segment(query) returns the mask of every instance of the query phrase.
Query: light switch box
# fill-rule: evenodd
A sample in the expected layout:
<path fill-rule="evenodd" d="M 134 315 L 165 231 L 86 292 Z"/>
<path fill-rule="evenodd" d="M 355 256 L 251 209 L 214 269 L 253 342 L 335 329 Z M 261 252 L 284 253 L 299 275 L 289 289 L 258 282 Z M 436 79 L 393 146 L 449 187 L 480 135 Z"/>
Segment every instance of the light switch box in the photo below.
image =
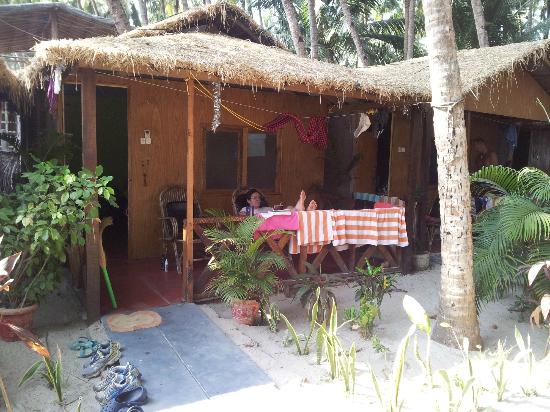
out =
<path fill-rule="evenodd" d="M 140 144 L 144 145 L 145 143 L 146 145 L 146 140 L 143 136 L 141 139 L 140 137 Z"/>
<path fill-rule="evenodd" d="M 404 153 L 406 151 L 405 148 L 406 147 L 398 146 L 398 152 L 400 153 Z"/>

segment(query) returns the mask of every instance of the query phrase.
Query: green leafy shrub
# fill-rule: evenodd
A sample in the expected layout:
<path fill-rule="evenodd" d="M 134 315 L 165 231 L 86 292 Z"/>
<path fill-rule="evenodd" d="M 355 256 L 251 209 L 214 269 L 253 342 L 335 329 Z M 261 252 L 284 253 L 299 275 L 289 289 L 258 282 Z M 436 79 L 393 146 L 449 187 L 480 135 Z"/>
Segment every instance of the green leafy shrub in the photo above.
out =
<path fill-rule="evenodd" d="M 473 194 L 479 196 L 490 194 L 496 198 L 495 206 L 480 213 L 473 227 L 474 261 L 474 274 L 478 306 L 484 302 L 496 300 L 506 295 L 515 287 L 527 287 L 525 274 L 533 264 L 548 259 L 550 255 L 550 176 L 541 170 L 534 168 L 524 168 L 519 171 L 504 166 L 487 166 L 471 176 Z M 537 302 L 546 293 L 550 292 L 550 277 L 545 272 L 536 279 L 531 289 Z"/>
<path fill-rule="evenodd" d="M 21 251 L 21 256 L 12 273 L 13 281 L 8 292 L 0 296 L 0 306 L 9 307 L 20 307 L 26 304 L 39 302 L 41 298 L 55 290 L 59 282 L 61 266 L 66 262 L 66 251 L 69 245 L 85 245 L 85 233 L 91 230 L 91 219 L 97 217 L 98 195 L 116 206 L 113 189 L 108 186 L 111 177 L 102 176 L 102 167 L 98 166 L 95 173 L 84 169 L 76 174 L 71 172 L 68 167 L 50 161 L 35 164 L 33 170 L 22 175 L 22 182 L 17 185 L 15 191 L 0 197 L 0 234 L 4 234 L 3 251 L 10 253 Z"/>
<path fill-rule="evenodd" d="M 206 249 L 212 256 L 208 265 L 210 269 L 217 272 L 217 276 L 212 279 L 207 288 L 212 291 L 227 304 L 237 300 L 253 299 L 257 300 L 266 308 L 265 302 L 272 293 L 277 281 L 275 270 L 284 268 L 284 260 L 274 252 L 263 249 L 262 246 L 265 241 L 265 236 L 260 236 L 255 239 L 254 235 L 262 220 L 256 217 L 249 217 L 241 222 L 234 222 L 227 220 L 223 222 L 222 226 L 206 229 L 205 234 L 213 243 Z"/>

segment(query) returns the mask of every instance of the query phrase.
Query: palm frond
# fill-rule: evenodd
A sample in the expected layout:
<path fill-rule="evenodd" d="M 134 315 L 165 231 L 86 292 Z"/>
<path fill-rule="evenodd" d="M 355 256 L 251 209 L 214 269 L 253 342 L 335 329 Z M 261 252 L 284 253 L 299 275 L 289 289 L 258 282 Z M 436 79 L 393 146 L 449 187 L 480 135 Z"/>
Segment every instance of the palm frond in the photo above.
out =
<path fill-rule="evenodd" d="M 500 196 L 515 193 L 518 189 L 518 172 L 514 169 L 498 165 L 486 166 L 471 175 L 472 193 L 476 196 L 484 196 L 489 193 Z"/>
<path fill-rule="evenodd" d="M 519 184 L 525 193 L 529 193 L 532 199 L 543 204 L 547 204 L 550 200 L 550 175 L 539 169 L 526 167 L 521 170 L 518 175 Z"/>

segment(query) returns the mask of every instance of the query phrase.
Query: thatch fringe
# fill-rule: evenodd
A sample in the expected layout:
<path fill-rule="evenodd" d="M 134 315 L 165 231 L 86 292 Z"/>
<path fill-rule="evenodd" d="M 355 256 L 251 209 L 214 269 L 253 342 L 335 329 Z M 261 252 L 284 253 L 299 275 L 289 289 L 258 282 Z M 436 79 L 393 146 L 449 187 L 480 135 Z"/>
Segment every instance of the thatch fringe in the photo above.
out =
<path fill-rule="evenodd" d="M 18 109 L 23 111 L 29 108 L 30 101 L 30 95 L 18 77 L 16 73 L 9 69 L 4 60 L 0 59 L 0 93 L 4 94 Z"/>
<path fill-rule="evenodd" d="M 541 41 L 517 43 L 508 45 L 477 49 L 462 50 L 458 52 L 458 58 L 464 95 L 472 93 L 475 97 L 482 87 L 493 85 L 507 78 L 512 78 L 517 69 L 534 70 L 548 60 L 550 49 L 550 40 L 541 40 Z M 412 95 L 427 101 L 431 98 L 429 66 L 428 56 L 380 66 L 373 66 L 362 69 L 356 69 L 363 81 L 375 83 L 382 88 L 392 89 L 395 95 L 408 96 Z"/>
<path fill-rule="evenodd" d="M 193 8 L 184 12 L 177 14 L 159 22 L 140 27 L 126 33 L 121 34 L 119 38 L 127 38 L 148 37 L 182 32 L 205 23 L 211 25 L 218 20 L 227 31 L 237 22 L 246 28 L 245 29 L 255 35 L 261 44 L 285 48 L 270 32 L 264 29 L 259 25 L 242 9 L 232 4 L 225 1 L 221 1 L 217 3 L 205 6 Z"/>

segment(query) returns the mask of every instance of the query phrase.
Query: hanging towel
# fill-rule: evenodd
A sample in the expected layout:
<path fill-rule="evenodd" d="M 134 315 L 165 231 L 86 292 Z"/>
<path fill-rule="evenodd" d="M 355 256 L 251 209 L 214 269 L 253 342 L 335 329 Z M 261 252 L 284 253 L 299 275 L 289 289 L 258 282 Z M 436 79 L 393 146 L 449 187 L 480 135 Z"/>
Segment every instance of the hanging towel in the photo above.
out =
<path fill-rule="evenodd" d="M 290 113 L 282 113 L 273 120 L 263 125 L 264 129 L 269 133 L 273 133 L 288 123 L 293 122 L 300 141 L 305 144 L 310 144 L 319 150 L 326 150 L 328 142 L 326 118 L 321 116 L 316 116 L 311 118 L 308 127 L 307 132 L 301 120 L 296 116 Z"/>
<path fill-rule="evenodd" d="M 367 113 L 361 113 L 360 116 L 358 125 L 355 131 L 354 132 L 354 137 L 357 138 L 364 132 L 369 129 L 371 125 L 371 121 Z"/>

